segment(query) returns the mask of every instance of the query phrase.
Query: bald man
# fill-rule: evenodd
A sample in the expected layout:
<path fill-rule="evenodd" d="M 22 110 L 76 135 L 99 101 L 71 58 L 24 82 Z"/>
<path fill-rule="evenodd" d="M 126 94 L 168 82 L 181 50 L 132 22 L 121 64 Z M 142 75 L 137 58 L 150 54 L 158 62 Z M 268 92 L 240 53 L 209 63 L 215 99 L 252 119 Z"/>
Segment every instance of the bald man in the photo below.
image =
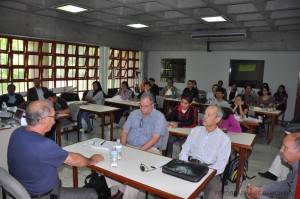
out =
<path fill-rule="evenodd" d="M 222 110 L 217 106 L 209 106 L 206 110 L 203 119 L 203 126 L 193 128 L 188 136 L 186 142 L 182 145 L 182 150 L 179 155 L 179 159 L 186 161 L 191 161 L 208 165 L 209 168 L 217 170 L 217 174 L 216 175 L 203 190 L 205 194 L 206 198 L 222 199 L 221 190 L 220 179 L 219 175 L 222 174 L 225 168 L 228 161 L 231 150 L 231 142 L 229 137 L 220 129 L 219 129 L 217 124 L 222 120 L 223 114 Z"/>
<path fill-rule="evenodd" d="M 282 156 L 283 161 L 284 161 L 293 167 L 289 174 L 286 180 L 271 183 L 273 184 L 261 186 L 248 185 L 247 189 L 246 194 L 249 199 L 257 199 L 262 198 L 260 199 L 273 198 L 279 198 L 294 199 L 296 190 L 298 174 L 298 169 L 300 157 L 300 133 L 292 133 L 294 134 L 287 135 L 284 140 L 280 152 Z"/>
<path fill-rule="evenodd" d="M 88 158 L 76 153 L 67 152 L 61 148 L 51 140 L 44 137 L 45 133 L 49 131 L 55 122 L 56 114 L 54 110 L 52 102 L 48 100 L 30 102 L 26 110 L 26 120 L 29 126 L 25 127 L 20 127 L 13 132 L 10 139 L 8 149 L 8 167 L 9 173 L 19 181 L 26 189 L 32 198 L 41 198 L 45 199 L 52 198 L 67 198 L 78 199 L 82 198 L 93 199 L 97 199 L 98 196 L 94 189 L 81 188 L 77 189 L 73 188 L 64 188 L 60 186 L 60 181 L 58 176 L 57 169 L 59 167 L 64 163 L 71 166 L 77 166 L 81 167 L 94 165 L 103 160 L 102 155 L 96 154 Z"/>

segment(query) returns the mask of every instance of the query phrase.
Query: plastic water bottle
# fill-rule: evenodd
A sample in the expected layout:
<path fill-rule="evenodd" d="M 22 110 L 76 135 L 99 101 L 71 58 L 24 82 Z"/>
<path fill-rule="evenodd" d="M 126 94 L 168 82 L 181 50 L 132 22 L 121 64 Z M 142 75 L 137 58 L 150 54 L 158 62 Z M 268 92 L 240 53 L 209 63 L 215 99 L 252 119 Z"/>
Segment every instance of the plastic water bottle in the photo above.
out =
<path fill-rule="evenodd" d="M 120 139 L 117 140 L 118 144 L 116 147 L 117 153 L 117 159 L 120 160 L 122 159 L 122 145 L 120 143 Z"/>
<path fill-rule="evenodd" d="M 1 111 L 3 112 L 7 112 L 7 107 L 6 102 L 4 102 L 2 103 L 2 107 Z"/>
<path fill-rule="evenodd" d="M 111 149 L 110 156 L 111 167 L 117 167 L 118 163 L 118 160 L 117 162 L 118 158 L 117 159 L 118 154 L 116 148 L 117 147 L 114 147 Z"/>

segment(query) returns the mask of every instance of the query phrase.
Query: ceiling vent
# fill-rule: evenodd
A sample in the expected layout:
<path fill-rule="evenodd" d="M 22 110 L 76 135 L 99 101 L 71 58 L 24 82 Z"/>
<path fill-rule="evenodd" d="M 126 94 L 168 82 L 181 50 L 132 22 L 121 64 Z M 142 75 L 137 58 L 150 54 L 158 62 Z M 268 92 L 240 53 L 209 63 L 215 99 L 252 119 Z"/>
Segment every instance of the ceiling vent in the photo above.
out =
<path fill-rule="evenodd" d="M 244 29 L 242 29 L 237 30 L 228 30 L 210 31 L 199 31 L 192 33 L 191 38 L 194 39 L 200 39 L 210 41 L 228 41 L 243 40 L 247 38 L 246 30 Z"/>

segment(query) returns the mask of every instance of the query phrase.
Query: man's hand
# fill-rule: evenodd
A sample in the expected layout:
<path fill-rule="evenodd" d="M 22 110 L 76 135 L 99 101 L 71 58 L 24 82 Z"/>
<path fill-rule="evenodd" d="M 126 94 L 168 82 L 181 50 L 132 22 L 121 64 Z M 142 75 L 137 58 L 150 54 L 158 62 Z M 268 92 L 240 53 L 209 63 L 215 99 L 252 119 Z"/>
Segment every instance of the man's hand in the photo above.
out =
<path fill-rule="evenodd" d="M 104 160 L 104 157 L 102 155 L 98 154 L 95 154 L 90 157 L 91 165 L 95 165 L 95 164 L 99 163 L 99 162 Z"/>
<path fill-rule="evenodd" d="M 248 184 L 247 190 L 246 191 L 246 195 L 248 199 L 259 199 L 262 195 L 263 191 L 263 187 L 259 187 Z"/>

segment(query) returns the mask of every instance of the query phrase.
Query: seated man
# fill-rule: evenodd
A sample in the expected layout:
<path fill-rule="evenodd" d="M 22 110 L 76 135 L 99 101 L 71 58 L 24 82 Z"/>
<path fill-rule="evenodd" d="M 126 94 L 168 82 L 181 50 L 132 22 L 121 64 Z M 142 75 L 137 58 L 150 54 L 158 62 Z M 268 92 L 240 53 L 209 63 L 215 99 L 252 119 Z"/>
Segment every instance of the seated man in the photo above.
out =
<path fill-rule="evenodd" d="M 254 106 L 256 103 L 256 93 L 252 90 L 252 86 L 250 85 L 246 85 L 244 89 L 241 93 L 242 96 L 243 94 L 245 101 L 244 99 L 245 103 L 246 104 L 249 106 Z"/>
<path fill-rule="evenodd" d="M 154 98 L 154 102 L 156 103 L 156 98 L 154 94 L 154 93 L 151 92 L 151 83 L 149 82 L 145 82 L 144 85 L 144 90 L 138 94 L 138 95 L 134 97 L 134 101 L 136 101 L 140 100 L 140 99 L 143 94 L 143 93 L 148 92 L 153 94 Z"/>
<path fill-rule="evenodd" d="M 20 127 L 13 132 L 10 138 L 7 155 L 9 173 L 19 181 L 25 188 L 32 198 L 65 198 L 80 199 L 84 198 L 93 199 L 97 199 L 98 196 L 95 190 L 86 188 L 64 188 L 60 186 L 60 181 L 58 175 L 57 169 L 64 163 L 71 166 L 77 166 L 82 167 L 94 165 L 103 160 L 103 157 L 99 154 L 95 154 L 88 158 L 76 153 L 67 152 L 61 148 L 51 140 L 44 137 L 46 132 L 50 130 L 54 122 L 56 115 L 51 102 L 47 100 L 31 102 L 26 109 L 26 120 L 29 126 L 25 127 Z"/>
<path fill-rule="evenodd" d="M 7 89 L 8 93 L 0 96 L 0 107 L 4 101 L 6 103 L 8 107 L 19 106 L 23 103 L 25 102 L 23 96 L 17 93 L 15 93 L 16 88 L 14 84 L 9 84 L 7 87 Z"/>
<path fill-rule="evenodd" d="M 58 114 L 70 114 L 71 112 L 69 107 L 66 101 L 62 98 L 58 97 L 51 91 L 46 91 L 44 94 L 44 98 L 51 101 L 53 103 L 54 109 L 57 115 Z M 48 137 L 54 141 L 55 141 L 55 131 L 57 130 L 57 126 L 55 125 L 53 125 L 52 129 L 46 135 L 46 137 Z M 61 122 L 61 126 L 63 126 L 67 125 L 71 123 L 70 120 L 66 119 L 62 119 Z"/>
<path fill-rule="evenodd" d="M 151 93 L 155 94 L 153 95 L 155 96 L 159 95 L 159 89 L 158 85 L 155 84 L 155 79 L 153 78 L 149 78 L 149 81 L 151 85 L 151 90 L 150 88 Z"/>
<path fill-rule="evenodd" d="M 161 96 L 166 97 L 171 97 L 173 93 L 175 93 L 177 98 L 178 97 L 179 97 L 178 93 L 178 89 L 173 85 L 173 80 L 172 78 L 168 78 L 167 82 L 167 86 L 164 87 L 161 92 Z"/>
<path fill-rule="evenodd" d="M 226 90 L 223 88 L 218 88 L 216 91 L 215 98 L 216 96 L 216 100 L 214 100 L 210 103 L 213 105 L 215 105 L 222 108 L 223 107 L 227 107 L 229 108 L 230 106 L 226 100 L 225 102 L 226 97 L 225 99 Z"/>
<path fill-rule="evenodd" d="M 121 135 L 121 144 L 133 147 L 137 149 L 154 153 L 160 154 L 159 150 L 161 147 L 163 138 L 167 130 L 166 121 L 163 114 L 155 109 L 154 108 L 154 99 L 152 93 L 145 93 L 141 96 L 140 105 L 140 109 L 134 110 L 129 116 L 123 128 Z M 117 194 L 113 198 L 120 198 L 129 199 L 133 199 L 137 198 L 139 190 L 129 186 L 120 183 L 107 177 L 106 176 L 106 181 L 109 188 L 114 186 L 118 186 L 119 190 Z"/>
<path fill-rule="evenodd" d="M 184 95 L 182 99 L 181 103 L 174 108 L 170 114 L 166 116 L 167 124 L 170 127 L 175 128 L 179 127 L 188 128 L 195 127 L 197 124 L 197 112 L 196 107 L 192 105 L 192 97 L 188 95 Z M 170 135 L 168 141 L 167 151 L 167 155 L 168 157 L 172 157 L 173 148 L 173 144 L 177 141 L 180 142 L 180 146 L 183 146 L 182 145 L 186 139 L 187 138 L 175 136 Z"/>
<path fill-rule="evenodd" d="M 188 136 L 186 142 L 182 145 L 182 150 L 179 155 L 179 160 L 200 162 L 209 166 L 209 168 L 217 170 L 216 175 L 203 190 L 206 198 L 222 198 L 221 193 L 220 179 L 219 175 L 222 174 L 225 168 L 228 161 L 231 150 L 231 142 L 229 138 L 222 130 L 218 128 L 217 124 L 221 121 L 223 115 L 222 111 L 219 107 L 215 106 L 209 106 L 206 110 L 203 119 L 203 126 L 193 128 Z"/>
<path fill-rule="evenodd" d="M 41 86 L 41 82 L 39 78 L 35 78 L 33 84 L 34 82 L 34 87 L 30 88 L 27 92 L 27 101 L 30 101 L 43 100 L 44 98 L 43 94 L 47 91 L 48 91 L 48 88 L 44 87 Z"/>
<path fill-rule="evenodd" d="M 285 137 L 280 152 L 284 161 L 292 166 L 292 170 L 290 170 L 289 174 L 286 180 L 275 182 L 271 184 L 262 186 L 254 186 L 249 184 L 247 188 L 246 194 L 249 199 L 266 198 L 281 198 L 294 199 L 295 197 L 297 183 L 298 175 L 298 169 L 300 157 L 300 133 L 294 133 Z"/>
<path fill-rule="evenodd" d="M 263 172 L 258 172 L 258 174 L 262 177 L 272 180 L 282 181 L 287 179 L 287 177 L 290 171 L 291 166 L 288 163 L 284 162 L 280 153 L 279 152 L 273 161 L 267 172 L 261 173 Z M 300 124 L 294 123 L 289 123 L 285 128 L 287 133 L 293 133 L 300 132 Z"/>
<path fill-rule="evenodd" d="M 192 96 L 193 100 L 194 99 L 199 97 L 198 90 L 197 88 L 193 87 L 193 83 L 192 80 L 188 80 L 187 85 L 187 86 L 183 91 L 182 95 L 180 96 L 182 97 L 186 95 L 188 95 Z"/>

